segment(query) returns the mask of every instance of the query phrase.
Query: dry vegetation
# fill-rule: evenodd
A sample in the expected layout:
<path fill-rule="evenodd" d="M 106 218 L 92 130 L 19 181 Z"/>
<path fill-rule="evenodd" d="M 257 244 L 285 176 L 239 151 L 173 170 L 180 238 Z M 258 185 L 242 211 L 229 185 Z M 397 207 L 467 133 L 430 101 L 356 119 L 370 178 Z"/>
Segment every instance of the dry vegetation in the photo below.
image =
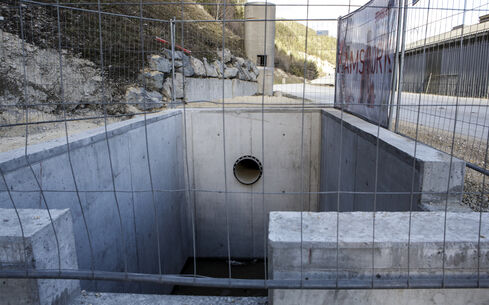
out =
<path fill-rule="evenodd" d="M 58 30 L 57 7 L 46 5 L 26 4 L 22 11 L 25 41 L 43 48 L 58 49 L 60 36 L 62 49 L 86 59 L 93 61 L 97 66 L 101 66 L 101 52 L 103 52 L 104 68 L 108 78 L 117 80 L 123 84 L 131 83 L 137 76 L 143 65 L 144 58 L 141 54 L 159 53 L 162 48 L 170 46 L 155 41 L 156 35 L 170 42 L 170 25 L 168 21 L 173 18 L 193 21 L 182 24 L 177 22 L 175 42 L 192 51 L 193 56 L 213 60 L 216 56 L 216 50 L 222 49 L 222 25 L 223 11 L 219 1 L 209 0 L 198 0 L 199 6 L 192 0 L 183 0 L 185 5 L 169 0 L 163 0 L 144 5 L 141 9 L 139 0 L 127 0 L 125 4 L 102 4 L 100 17 L 96 0 L 72 0 L 59 10 L 60 18 L 60 34 Z M 298 22 L 288 21 L 276 21 L 276 66 L 287 73 L 304 78 L 304 59 L 306 27 Z M 324 62 L 335 63 L 336 40 L 332 37 L 317 35 L 315 31 L 308 28 L 308 54 Z M 1 30 L 21 36 L 20 27 L 20 13 L 17 0 L 5 0 L 0 5 L 0 13 L 5 19 L 0 25 Z M 236 56 L 244 57 L 244 22 L 228 22 L 224 30 L 225 34 L 225 45 Z M 244 0 L 228 0 L 225 19 L 230 20 L 244 20 Z M 307 61 L 305 78 L 310 79 L 318 78 L 322 70 L 314 61 Z M 101 20 L 101 34 L 99 30 L 99 16 Z M 146 19 L 142 22 L 139 18 L 142 15 Z M 52 0 L 45 3 L 56 3 Z"/>
<path fill-rule="evenodd" d="M 306 26 L 300 23 L 292 21 L 279 21 L 276 22 L 276 38 L 275 42 L 276 48 L 276 66 L 285 71 L 297 76 L 304 77 L 304 60 L 306 36 Z M 317 35 L 316 31 L 312 30 L 311 28 L 307 28 L 307 55 L 316 57 L 323 61 L 329 62 L 330 64 L 334 64 L 336 60 L 336 39 L 332 37 Z M 308 79 L 314 79 L 321 75 L 320 68 L 312 61 L 307 61 L 305 76 Z"/>
<path fill-rule="evenodd" d="M 159 51 L 163 48 L 168 46 L 156 41 L 156 35 L 170 42 L 170 26 L 168 21 L 172 18 L 207 21 L 215 19 L 200 5 L 183 5 L 183 12 L 181 4 L 169 4 L 170 0 L 163 0 L 151 5 L 144 5 L 142 14 L 145 19 L 141 25 L 140 18 L 141 12 L 138 0 L 126 0 L 127 4 L 101 5 L 101 30 L 102 44 L 100 43 L 99 18 L 97 0 L 71 0 L 68 8 L 60 9 L 61 48 L 83 58 L 88 59 L 100 66 L 101 62 L 101 50 L 104 55 L 104 67 L 108 77 L 115 79 L 133 79 L 139 73 L 143 60 L 142 53 L 148 54 Z M 56 7 L 27 4 L 23 10 L 24 36 L 26 42 L 45 48 L 59 49 L 57 17 Z M 212 60 L 216 55 L 216 50 L 222 47 L 222 25 L 217 22 L 193 22 L 183 24 L 183 41 L 182 37 L 182 24 L 177 22 L 176 31 L 176 42 L 193 51 L 193 55 L 199 58 L 206 57 Z M 3 30 L 20 36 L 20 14 L 17 0 L 9 0 L 0 4 L 0 14 L 6 19 L 0 25 Z M 235 56 L 243 56 L 243 39 L 227 28 L 225 29 L 226 45 Z M 190 0 L 183 0 L 187 2 L 195 2 Z M 129 17 L 120 17 L 125 14 Z"/>

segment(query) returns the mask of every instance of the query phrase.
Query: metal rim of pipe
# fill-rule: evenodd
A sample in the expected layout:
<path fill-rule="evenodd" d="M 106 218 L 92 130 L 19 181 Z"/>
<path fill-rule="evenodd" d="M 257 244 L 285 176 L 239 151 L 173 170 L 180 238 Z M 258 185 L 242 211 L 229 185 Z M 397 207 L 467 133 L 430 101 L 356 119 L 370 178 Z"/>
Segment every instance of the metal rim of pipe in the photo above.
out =
<path fill-rule="evenodd" d="M 233 173 L 236 179 L 241 183 L 247 185 L 251 185 L 257 182 L 261 177 L 263 173 L 263 168 L 261 162 L 255 157 L 250 155 L 246 155 L 237 159 L 234 164 L 233 169 Z"/>

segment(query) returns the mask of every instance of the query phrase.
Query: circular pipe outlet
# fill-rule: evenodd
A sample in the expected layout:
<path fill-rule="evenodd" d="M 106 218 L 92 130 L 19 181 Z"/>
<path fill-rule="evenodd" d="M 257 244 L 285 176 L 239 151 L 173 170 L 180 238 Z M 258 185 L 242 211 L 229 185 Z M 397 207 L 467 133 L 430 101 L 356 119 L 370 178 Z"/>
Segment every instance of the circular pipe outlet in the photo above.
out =
<path fill-rule="evenodd" d="M 246 155 L 237 159 L 233 167 L 233 173 L 236 179 L 242 184 L 249 185 L 253 184 L 259 180 L 262 175 L 263 171 L 262 165 L 260 161 L 256 158 L 250 155 Z"/>

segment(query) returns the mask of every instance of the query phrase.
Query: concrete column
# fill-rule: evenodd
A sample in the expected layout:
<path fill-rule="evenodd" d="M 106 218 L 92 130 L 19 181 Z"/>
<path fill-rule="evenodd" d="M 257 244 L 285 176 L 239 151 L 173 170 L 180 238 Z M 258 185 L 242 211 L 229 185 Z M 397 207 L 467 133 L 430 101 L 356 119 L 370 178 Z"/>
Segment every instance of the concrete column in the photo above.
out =
<path fill-rule="evenodd" d="M 274 70 L 275 40 L 275 14 L 276 8 L 273 3 L 259 2 L 248 2 L 245 6 L 245 18 L 248 22 L 245 22 L 245 49 L 247 58 L 254 62 L 260 70 L 260 74 L 258 78 L 258 93 L 262 93 L 269 95 L 273 95 L 273 74 Z M 263 82 L 265 82 L 265 88 L 263 91 Z M 254 20 L 264 20 L 262 21 L 252 21 Z M 263 56 L 267 57 L 265 60 Z"/>

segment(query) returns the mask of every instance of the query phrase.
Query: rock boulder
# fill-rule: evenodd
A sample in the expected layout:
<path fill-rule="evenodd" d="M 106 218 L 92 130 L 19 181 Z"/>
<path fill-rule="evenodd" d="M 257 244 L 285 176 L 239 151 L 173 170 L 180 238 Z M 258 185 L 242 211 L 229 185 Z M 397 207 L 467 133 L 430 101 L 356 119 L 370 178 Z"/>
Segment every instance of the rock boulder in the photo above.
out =
<path fill-rule="evenodd" d="M 126 91 L 125 95 L 125 99 L 126 103 L 129 103 L 139 109 L 145 111 L 163 107 L 162 96 L 159 92 L 153 91 L 148 91 L 142 88 L 138 87 L 129 87 Z"/>
<path fill-rule="evenodd" d="M 149 62 L 149 66 L 150 70 L 159 71 L 159 72 L 168 73 L 171 71 L 172 66 L 171 61 L 166 58 L 162 56 L 156 55 L 151 55 L 148 60 Z"/>
<path fill-rule="evenodd" d="M 204 66 L 204 63 L 198 59 L 194 57 L 190 57 L 190 65 L 193 69 L 194 71 L 194 75 L 199 77 L 206 76 L 206 70 Z"/>
<path fill-rule="evenodd" d="M 180 73 L 175 73 L 175 78 L 173 82 L 175 86 L 175 99 L 179 99 L 184 97 L 183 85 L 184 83 L 183 79 L 183 75 Z M 168 98 L 171 99 L 172 95 L 172 81 L 171 77 L 166 79 L 163 85 L 163 95 Z"/>
<path fill-rule="evenodd" d="M 206 76 L 209 77 L 218 77 L 219 75 L 217 70 L 215 66 L 208 63 L 206 58 L 204 58 L 203 61 L 206 72 Z"/>

